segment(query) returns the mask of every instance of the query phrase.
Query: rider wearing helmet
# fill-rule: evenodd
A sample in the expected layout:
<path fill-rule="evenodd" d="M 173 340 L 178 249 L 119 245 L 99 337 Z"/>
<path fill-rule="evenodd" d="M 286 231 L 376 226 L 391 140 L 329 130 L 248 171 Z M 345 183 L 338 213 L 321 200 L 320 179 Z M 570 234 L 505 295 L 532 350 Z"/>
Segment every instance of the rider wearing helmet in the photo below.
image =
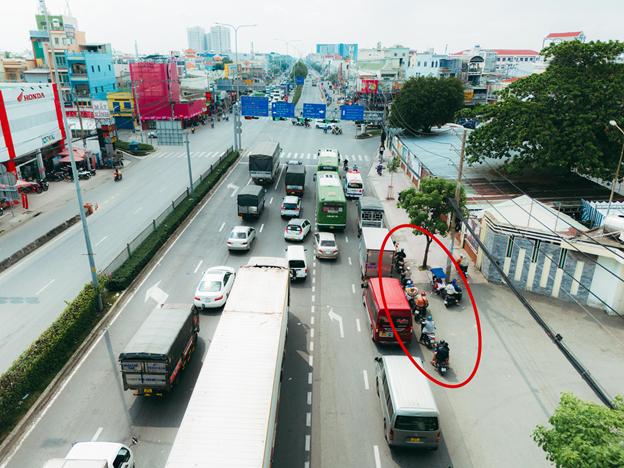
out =
<path fill-rule="evenodd" d="M 401 248 L 400 252 L 397 252 L 395 256 L 398 257 L 399 261 L 404 261 L 404 260 L 406 257 L 406 255 L 404 251 L 404 248 Z"/>
<path fill-rule="evenodd" d="M 404 290 L 408 301 L 412 298 L 416 297 L 418 293 L 418 289 L 417 287 L 413 285 L 412 281 L 408 279 Z"/>
<path fill-rule="evenodd" d="M 435 367 L 438 361 L 442 362 L 448 362 L 450 358 L 450 352 L 449 348 L 448 343 L 441 339 L 439 346 L 437 346 L 434 355 L 433 359 L 430 363 Z"/>
<path fill-rule="evenodd" d="M 427 307 L 428 305 L 428 299 L 426 298 L 426 294 L 424 291 L 417 297 L 416 301 L 416 305 L 422 307 Z"/>
<path fill-rule="evenodd" d="M 428 316 L 426 320 L 424 320 L 421 324 L 421 336 L 419 341 L 422 341 L 425 337 L 426 339 L 427 334 L 436 332 L 435 331 L 435 325 L 434 321 L 431 316 Z"/>

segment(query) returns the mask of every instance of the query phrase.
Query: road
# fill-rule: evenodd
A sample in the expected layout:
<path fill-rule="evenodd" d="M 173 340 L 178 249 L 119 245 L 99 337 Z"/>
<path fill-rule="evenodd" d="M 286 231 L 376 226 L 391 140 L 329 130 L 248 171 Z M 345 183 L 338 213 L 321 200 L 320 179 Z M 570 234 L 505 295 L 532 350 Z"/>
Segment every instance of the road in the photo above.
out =
<path fill-rule="evenodd" d="M 442 442 L 438 452 L 390 450 L 384 440 L 380 403 L 375 391 L 374 356 L 402 353 L 399 348 L 378 346 L 371 342 L 368 322 L 362 305 L 354 204 L 349 205 L 348 229 L 336 235 L 340 253 L 337 261 L 313 260 L 311 235 L 302 243 L 307 249 L 310 278 L 293 285 L 273 467 L 439 467 L 550 466 L 529 436 L 537 424 L 545 424 L 562 391 L 574 391 L 580 398 L 597 401 L 593 394 L 532 319 L 503 286 L 477 285 L 473 289 L 480 313 L 483 338 L 482 362 L 474 381 L 458 390 L 431 385 L 441 414 Z M 278 214 L 283 191 L 283 175 L 277 184 L 267 187 L 267 208 L 259 220 L 242 222 L 236 215 L 234 191 L 249 182 L 247 161 L 244 157 L 146 277 L 131 293 L 112 323 L 86 355 L 72 377 L 2 468 L 39 468 L 48 458 L 64 456 L 73 442 L 93 439 L 129 443 L 132 436 L 140 441 L 133 448 L 138 467 L 163 468 L 191 394 L 194 382 L 219 320 L 220 310 L 202 312 L 199 345 L 179 384 L 169 396 L 155 399 L 135 397 L 122 389 L 117 356 L 157 303 L 146 292 L 156 284 L 168 295 L 167 303 L 189 303 L 204 270 L 217 264 L 237 267 L 246 263 L 250 255 L 282 256 L 287 245 L 282 236 L 286 223 Z M 357 140 L 267 119 L 243 120 L 243 144 L 247 148 L 262 140 L 279 140 L 284 150 L 282 161 L 300 160 L 308 170 L 301 217 L 314 220 L 313 172 L 318 148 L 339 148 L 342 155 L 370 167 L 377 152 L 378 140 Z M 455 384 L 467 379 L 476 362 L 477 336 L 475 317 L 466 301 L 459 308 L 445 309 L 438 297 L 430 297 L 431 310 L 438 327 L 438 336 L 451 342 L 451 370 L 444 379 Z M 250 224 L 256 227 L 260 236 L 250 252 L 228 252 L 224 245 L 233 225 Z M 549 300 L 550 319 L 562 328 L 569 318 L 570 303 Z M 139 174 L 144 166 L 168 170 L 163 150 L 136 165 Z M 428 364 L 432 353 L 413 342 L 408 350 Z M 615 322 L 608 329 L 624 342 L 624 330 Z M 612 349 L 609 361 L 624 362 L 624 353 Z M 306 84 L 304 90 L 311 102 L 316 89 Z M 583 315 L 575 312 L 575 326 L 583 322 Z M 617 388 L 617 377 L 608 382 L 610 390 Z M 119 229 L 114 235 L 128 242 Z M 212 133 L 201 128 L 195 136 Z M 351 130 L 353 124 L 343 123 L 345 130 Z"/>

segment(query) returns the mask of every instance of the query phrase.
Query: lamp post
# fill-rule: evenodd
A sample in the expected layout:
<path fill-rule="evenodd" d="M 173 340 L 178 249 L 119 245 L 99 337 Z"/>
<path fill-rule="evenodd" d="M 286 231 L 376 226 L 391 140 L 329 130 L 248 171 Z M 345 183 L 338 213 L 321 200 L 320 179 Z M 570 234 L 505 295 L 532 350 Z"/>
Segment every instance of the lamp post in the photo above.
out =
<path fill-rule="evenodd" d="M 609 214 L 611 206 L 615 185 L 617 182 L 619 174 L 619 170 L 622 163 L 622 158 L 624 155 L 624 142 L 622 148 L 622 149 L 618 164 L 616 170 L 615 178 L 612 184 L 612 189 L 610 195 L 609 203 L 607 213 L 605 219 Z M 610 120 L 610 125 L 615 126 L 618 130 L 624 134 L 624 130 L 621 129 L 614 120 Z"/>
<path fill-rule="evenodd" d="M 278 39 L 276 38 L 273 40 L 281 41 L 286 43 L 286 60 L 288 60 L 288 44 L 292 42 L 300 42 L 300 40 L 292 40 L 292 39 L 287 41 L 282 39 Z M 288 66 L 288 63 L 287 64 Z"/>
<path fill-rule="evenodd" d="M 223 26 L 227 26 L 232 28 L 235 32 L 235 47 L 236 69 L 236 96 L 237 100 L 236 104 L 235 113 L 234 123 L 235 127 L 235 131 L 238 135 L 238 148 L 236 148 L 236 133 L 235 136 L 235 149 L 240 149 L 242 146 L 241 140 L 241 136 L 239 132 L 239 128 L 236 126 L 237 122 L 240 118 L 240 100 L 238 78 L 238 63 L 237 40 L 237 32 L 239 28 L 246 27 L 254 27 L 258 24 L 246 25 L 240 25 L 236 27 L 230 24 L 222 23 L 215 23 L 216 25 Z"/>

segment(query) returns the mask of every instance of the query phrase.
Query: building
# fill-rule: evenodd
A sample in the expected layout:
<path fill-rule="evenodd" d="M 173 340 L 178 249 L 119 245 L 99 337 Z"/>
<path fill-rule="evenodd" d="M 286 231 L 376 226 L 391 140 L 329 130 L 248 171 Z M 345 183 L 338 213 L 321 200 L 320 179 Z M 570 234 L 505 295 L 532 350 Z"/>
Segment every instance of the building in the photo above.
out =
<path fill-rule="evenodd" d="M 213 50 L 212 44 L 211 33 L 209 32 L 204 35 L 205 52 L 212 52 Z"/>
<path fill-rule="evenodd" d="M 18 179 L 38 180 L 44 177 L 46 169 L 51 170 L 53 165 L 52 160 L 56 155 L 66 136 L 63 124 L 61 110 L 58 97 L 58 89 L 56 84 L 42 83 L 38 84 L 18 83 L 0 83 L 0 115 L 4 116 L 0 121 L 0 162 L 4 167 L 5 171 L 13 173 Z"/>
<path fill-rule="evenodd" d="M 107 95 L 111 116 L 114 120 L 116 129 L 134 129 L 134 109 L 132 96 L 132 92 L 109 92 Z"/>
<path fill-rule="evenodd" d="M 226 54 L 231 53 L 230 28 L 226 26 L 218 26 L 211 26 L 210 30 L 211 40 L 211 51 L 217 54 Z"/>
<path fill-rule="evenodd" d="M 91 106 L 93 100 L 106 100 L 107 92 L 117 92 L 117 84 L 112 55 L 110 51 L 110 44 L 86 44 L 80 46 L 80 52 L 73 52 L 65 51 L 68 77 L 71 89 L 72 103 L 84 106 Z"/>
<path fill-rule="evenodd" d="M 187 28 L 187 32 L 188 48 L 189 48 L 197 52 L 201 52 L 209 50 L 206 46 L 206 36 L 205 29 L 199 26 Z"/>
<path fill-rule="evenodd" d="M 316 44 L 316 53 L 322 55 L 322 56 L 334 54 L 338 54 L 343 58 L 350 57 L 354 60 L 358 60 L 358 44 L 349 44 L 342 43 L 338 44 Z"/>
<path fill-rule="evenodd" d="M 437 78 L 446 77 L 455 77 L 461 67 L 461 60 L 457 58 L 452 58 L 446 55 L 440 54 L 435 54 L 434 49 L 430 49 L 424 52 L 413 54 L 409 61 L 409 67 L 406 72 L 406 78 L 422 76 L 432 76 Z"/>
<path fill-rule="evenodd" d="M 577 32 L 551 33 L 543 39 L 543 48 L 548 46 L 552 44 L 557 44 L 568 41 L 577 40 L 584 43 L 586 39 L 586 37 L 582 31 Z"/>

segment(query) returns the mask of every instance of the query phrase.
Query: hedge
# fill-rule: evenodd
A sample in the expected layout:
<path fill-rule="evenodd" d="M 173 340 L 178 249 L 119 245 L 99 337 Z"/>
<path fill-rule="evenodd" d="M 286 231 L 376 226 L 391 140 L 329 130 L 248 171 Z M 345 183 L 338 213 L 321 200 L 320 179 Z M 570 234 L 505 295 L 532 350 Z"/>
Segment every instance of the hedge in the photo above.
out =
<path fill-rule="evenodd" d="M 0 378 L 0 427 L 7 428 L 13 422 L 21 400 L 27 395 L 41 390 L 42 383 L 57 373 L 65 364 L 83 337 L 101 318 L 98 309 L 98 296 L 100 292 L 90 282 L 84 288 L 47 330 L 24 352 Z M 101 290 L 106 279 L 103 275 L 99 283 Z"/>
<path fill-rule="evenodd" d="M 302 85 L 298 85 L 295 90 L 295 92 L 293 97 L 292 104 L 296 105 L 298 102 L 301 96 L 302 89 Z"/>
<path fill-rule="evenodd" d="M 207 178 L 194 190 L 195 198 L 191 199 L 187 197 L 175 210 L 166 217 L 164 221 L 154 232 L 150 234 L 122 265 L 122 266 L 113 272 L 107 283 L 107 289 L 111 291 L 122 291 L 133 281 L 161 247 L 165 244 L 171 235 L 187 217 L 195 207 L 213 187 L 232 164 L 237 160 L 239 153 L 233 152 L 214 168 Z"/>
<path fill-rule="evenodd" d="M 148 154 L 149 152 L 154 150 L 154 147 L 150 145 L 141 143 L 137 143 L 140 150 L 130 150 L 129 147 L 130 143 L 121 141 L 118 140 L 115 144 L 116 147 L 124 150 L 135 156 L 143 156 Z"/>

